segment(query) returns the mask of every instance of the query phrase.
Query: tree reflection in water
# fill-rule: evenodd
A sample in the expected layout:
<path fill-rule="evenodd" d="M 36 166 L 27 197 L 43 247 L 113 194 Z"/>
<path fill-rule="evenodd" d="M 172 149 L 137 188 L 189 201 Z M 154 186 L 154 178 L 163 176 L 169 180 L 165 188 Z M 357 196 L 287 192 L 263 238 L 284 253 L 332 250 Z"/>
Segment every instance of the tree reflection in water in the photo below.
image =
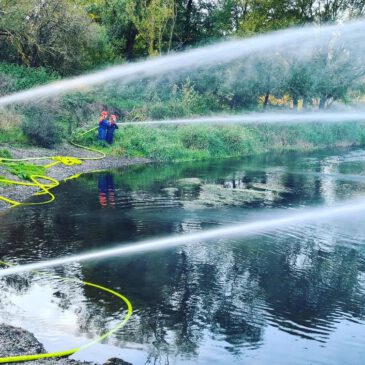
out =
<path fill-rule="evenodd" d="M 364 251 L 365 229 L 359 216 L 347 220 L 299 225 L 243 239 L 223 239 L 151 253 L 73 265 L 47 270 L 62 276 L 83 278 L 121 291 L 131 300 L 136 310 L 128 325 L 110 340 L 109 344 L 127 348 L 131 344 L 143 344 L 147 363 L 197 362 L 207 364 L 215 357 L 219 363 L 239 362 L 250 353 L 265 349 L 268 342 L 268 329 L 275 328 L 296 338 L 324 344 L 329 343 L 339 321 L 348 320 L 362 324 L 365 319 L 365 258 Z M 40 208 L 32 207 L 13 210 L 1 221 L 0 250 L 5 261 L 27 262 L 108 247 L 117 244 L 177 233 L 181 234 L 242 220 L 263 209 L 331 203 L 365 192 L 365 186 L 355 182 L 334 180 L 329 183 L 328 177 L 291 173 L 291 169 L 306 168 L 312 171 L 351 172 L 346 160 L 347 152 L 342 152 L 342 165 L 337 159 L 325 158 L 320 154 L 301 156 L 285 155 L 260 157 L 256 160 L 180 165 L 161 167 L 152 166 L 105 174 L 89 175 L 61 186 L 56 193 L 65 199 L 58 199 L 55 204 Z M 34 290 L 37 284 L 45 290 L 45 300 L 53 301 L 62 313 L 68 313 L 76 320 L 71 327 L 75 334 L 94 336 L 110 328 L 120 316 L 120 304 L 105 293 L 75 285 L 68 286 L 56 281 L 47 282 L 32 275 L 1 279 L 1 289 L 6 293 L 1 300 L 1 314 L 5 318 L 16 298 Z M 106 194 L 105 202 L 114 206 L 112 210 L 101 209 L 95 194 Z M 360 341 L 358 351 L 365 343 Z"/>

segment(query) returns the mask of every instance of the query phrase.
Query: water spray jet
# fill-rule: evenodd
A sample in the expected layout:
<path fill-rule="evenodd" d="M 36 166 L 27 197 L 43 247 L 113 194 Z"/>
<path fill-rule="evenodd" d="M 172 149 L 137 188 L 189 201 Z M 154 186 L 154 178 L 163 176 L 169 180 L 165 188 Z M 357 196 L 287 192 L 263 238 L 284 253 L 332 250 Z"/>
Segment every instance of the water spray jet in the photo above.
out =
<path fill-rule="evenodd" d="M 16 103 L 20 103 L 35 99 L 51 97 L 74 90 L 78 90 L 108 82 L 122 79 L 123 83 L 146 77 L 156 76 L 167 73 L 193 69 L 234 61 L 248 55 L 283 48 L 288 49 L 292 48 L 301 55 L 307 51 L 315 39 L 320 41 L 338 33 L 346 37 L 346 44 L 362 44 L 365 30 L 365 21 L 361 20 L 340 25 L 330 25 L 319 27 L 305 27 L 279 31 L 242 40 L 232 40 L 176 54 L 164 56 L 143 61 L 112 67 L 101 71 L 56 82 L 6 96 L 0 98 L 0 107 Z"/>
<path fill-rule="evenodd" d="M 157 125 L 161 126 L 166 125 L 199 124 L 269 124 L 273 123 L 284 124 L 293 124 L 318 122 L 329 123 L 352 122 L 361 122 L 365 121 L 365 110 L 359 109 L 347 112 L 319 112 L 297 113 L 290 112 L 286 113 L 254 113 L 235 115 L 222 115 L 208 116 L 196 118 L 169 119 L 163 120 L 149 120 L 141 122 L 129 122 L 117 123 L 121 126 L 144 126 Z"/>
<path fill-rule="evenodd" d="M 196 244 L 202 241 L 231 237 L 242 237 L 262 232 L 266 232 L 281 227 L 315 221 L 316 222 L 344 216 L 350 213 L 357 213 L 365 211 L 365 200 L 348 201 L 344 204 L 336 206 L 321 208 L 310 208 L 300 211 L 283 214 L 276 218 L 272 219 L 264 219 L 254 222 L 244 222 L 220 228 L 208 230 L 202 232 L 145 241 L 133 243 L 125 244 L 121 246 L 109 249 L 53 259 L 46 261 L 15 266 L 7 269 L 0 270 L 0 277 L 16 274 L 29 271 L 64 265 L 69 263 L 87 261 L 116 256 L 124 256 L 174 247 L 189 244 Z"/>

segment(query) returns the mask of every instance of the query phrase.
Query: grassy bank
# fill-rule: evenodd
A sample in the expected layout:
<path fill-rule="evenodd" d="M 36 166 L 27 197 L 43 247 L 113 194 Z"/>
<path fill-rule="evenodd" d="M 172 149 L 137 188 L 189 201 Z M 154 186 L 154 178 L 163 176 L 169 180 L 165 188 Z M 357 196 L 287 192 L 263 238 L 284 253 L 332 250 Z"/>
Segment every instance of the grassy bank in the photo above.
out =
<path fill-rule="evenodd" d="M 213 159 L 246 156 L 270 151 L 293 150 L 310 150 L 344 146 L 360 146 L 365 144 L 365 123 L 348 123 L 324 124 L 320 123 L 302 124 L 287 126 L 283 125 L 277 126 L 262 124 L 254 126 L 234 125 L 221 126 L 195 125 L 153 127 L 149 126 L 122 126 L 117 130 L 114 144 L 110 147 L 102 147 L 107 153 L 115 156 L 144 157 L 163 162 Z M 95 135 L 92 134 L 80 140 L 84 143 L 96 146 Z"/>
<path fill-rule="evenodd" d="M 128 121 L 188 117 L 218 113 L 232 114 L 243 111 L 230 108 L 211 93 L 201 93 L 190 79 L 178 83 L 171 81 L 156 85 L 145 80 L 125 87 L 105 88 L 82 93 L 78 92 L 58 97 L 48 101 L 10 107 L 0 111 L 0 144 L 6 147 L 9 142 L 13 145 L 51 147 L 70 138 L 71 132 L 86 128 L 96 124 L 99 112 L 103 108 L 118 110 L 125 116 L 121 119 Z M 360 123 L 318 123 L 314 122 L 309 124 L 285 125 L 262 124 L 252 125 L 215 125 L 129 126 L 123 126 L 117 131 L 114 144 L 110 147 L 100 147 L 97 143 L 95 134 L 86 135 L 79 141 L 84 144 L 103 148 L 107 154 L 118 156 L 151 158 L 156 161 L 178 161 L 199 160 L 246 156 L 269 151 L 292 150 L 307 150 L 343 146 L 360 146 L 365 144 L 365 125 Z M 0 63 L 0 94 L 7 94 L 59 79 L 57 74 L 48 73 L 43 69 L 29 69 L 24 67 Z"/>

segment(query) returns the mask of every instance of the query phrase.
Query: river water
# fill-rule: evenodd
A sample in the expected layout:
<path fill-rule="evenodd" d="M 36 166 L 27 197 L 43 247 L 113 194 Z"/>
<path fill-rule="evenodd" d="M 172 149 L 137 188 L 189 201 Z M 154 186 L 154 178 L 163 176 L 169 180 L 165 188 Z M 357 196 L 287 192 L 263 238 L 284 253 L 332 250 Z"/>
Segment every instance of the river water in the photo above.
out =
<path fill-rule="evenodd" d="M 298 224 L 243 238 L 224 238 L 125 256 L 71 264 L 41 271 L 65 278 L 76 278 L 108 287 L 123 294 L 132 302 L 134 313 L 127 325 L 109 338 L 72 356 L 77 359 L 102 362 L 111 357 L 120 357 L 134 364 L 363 364 L 365 356 L 365 223 L 364 216 L 356 215 L 323 221 Z M 340 202 L 365 197 L 365 151 L 357 149 L 342 149 L 310 153 L 286 153 L 257 156 L 240 160 L 229 160 L 156 166 L 143 166 L 84 175 L 78 179 L 67 181 L 55 190 L 56 201 L 49 205 L 11 209 L 0 219 L 0 259 L 16 264 L 28 263 L 172 235 L 191 233 L 241 222 L 275 218 L 277 213 L 295 211 L 307 207 L 329 207 Z M 125 305 L 116 297 L 74 281 L 68 281 L 35 273 L 0 278 L 0 321 L 30 330 L 45 346 L 48 351 L 58 351 L 79 346 L 116 326 L 126 314 Z"/>

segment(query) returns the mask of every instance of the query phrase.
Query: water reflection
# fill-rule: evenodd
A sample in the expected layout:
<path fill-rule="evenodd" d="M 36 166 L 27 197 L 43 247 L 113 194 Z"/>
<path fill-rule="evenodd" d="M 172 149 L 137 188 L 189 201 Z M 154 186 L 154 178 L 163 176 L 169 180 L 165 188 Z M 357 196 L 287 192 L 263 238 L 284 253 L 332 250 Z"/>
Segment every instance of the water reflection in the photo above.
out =
<path fill-rule="evenodd" d="M 113 176 L 111 173 L 103 173 L 99 175 L 98 180 L 98 187 L 99 195 L 98 193 L 99 202 L 102 207 L 110 206 L 114 207 L 115 205 L 115 190 Z"/>
<path fill-rule="evenodd" d="M 132 302 L 137 311 L 125 329 L 117 334 L 93 354 L 93 359 L 98 360 L 118 354 L 128 361 L 138 363 L 184 364 L 271 363 L 306 364 L 321 359 L 323 364 L 360 363 L 365 355 L 365 340 L 361 334 L 365 327 L 365 229 L 362 216 L 328 222 L 287 227 L 245 239 L 224 239 L 152 253 L 67 266 L 46 271 L 65 277 L 77 277 L 122 291 Z M 293 170 L 320 172 L 361 174 L 365 167 L 365 158 L 362 151 L 337 151 L 307 155 L 288 154 L 264 156 L 243 161 L 231 161 L 158 167 L 154 166 L 133 168 L 128 171 L 87 175 L 79 180 L 66 183 L 57 190 L 57 203 L 43 207 L 19 208 L 8 213 L 1 222 L 0 253 L 5 260 L 27 262 L 111 246 L 115 244 L 176 233 L 186 233 L 253 218 L 257 212 L 275 207 L 288 208 L 327 204 L 365 194 L 365 184 L 312 174 L 294 174 Z M 69 342 L 82 341 L 112 327 L 122 314 L 119 302 L 105 293 L 75 284 L 68 285 L 58 280 L 45 280 L 34 275 L 1 279 L 1 290 L 5 293 L 0 303 L 0 316 L 3 321 L 28 327 L 52 349 Z M 35 308 L 41 306 L 46 307 L 43 318 Z M 81 358 L 87 359 L 87 354 L 80 354 Z M 340 349 L 333 358 L 334 349 Z"/>

